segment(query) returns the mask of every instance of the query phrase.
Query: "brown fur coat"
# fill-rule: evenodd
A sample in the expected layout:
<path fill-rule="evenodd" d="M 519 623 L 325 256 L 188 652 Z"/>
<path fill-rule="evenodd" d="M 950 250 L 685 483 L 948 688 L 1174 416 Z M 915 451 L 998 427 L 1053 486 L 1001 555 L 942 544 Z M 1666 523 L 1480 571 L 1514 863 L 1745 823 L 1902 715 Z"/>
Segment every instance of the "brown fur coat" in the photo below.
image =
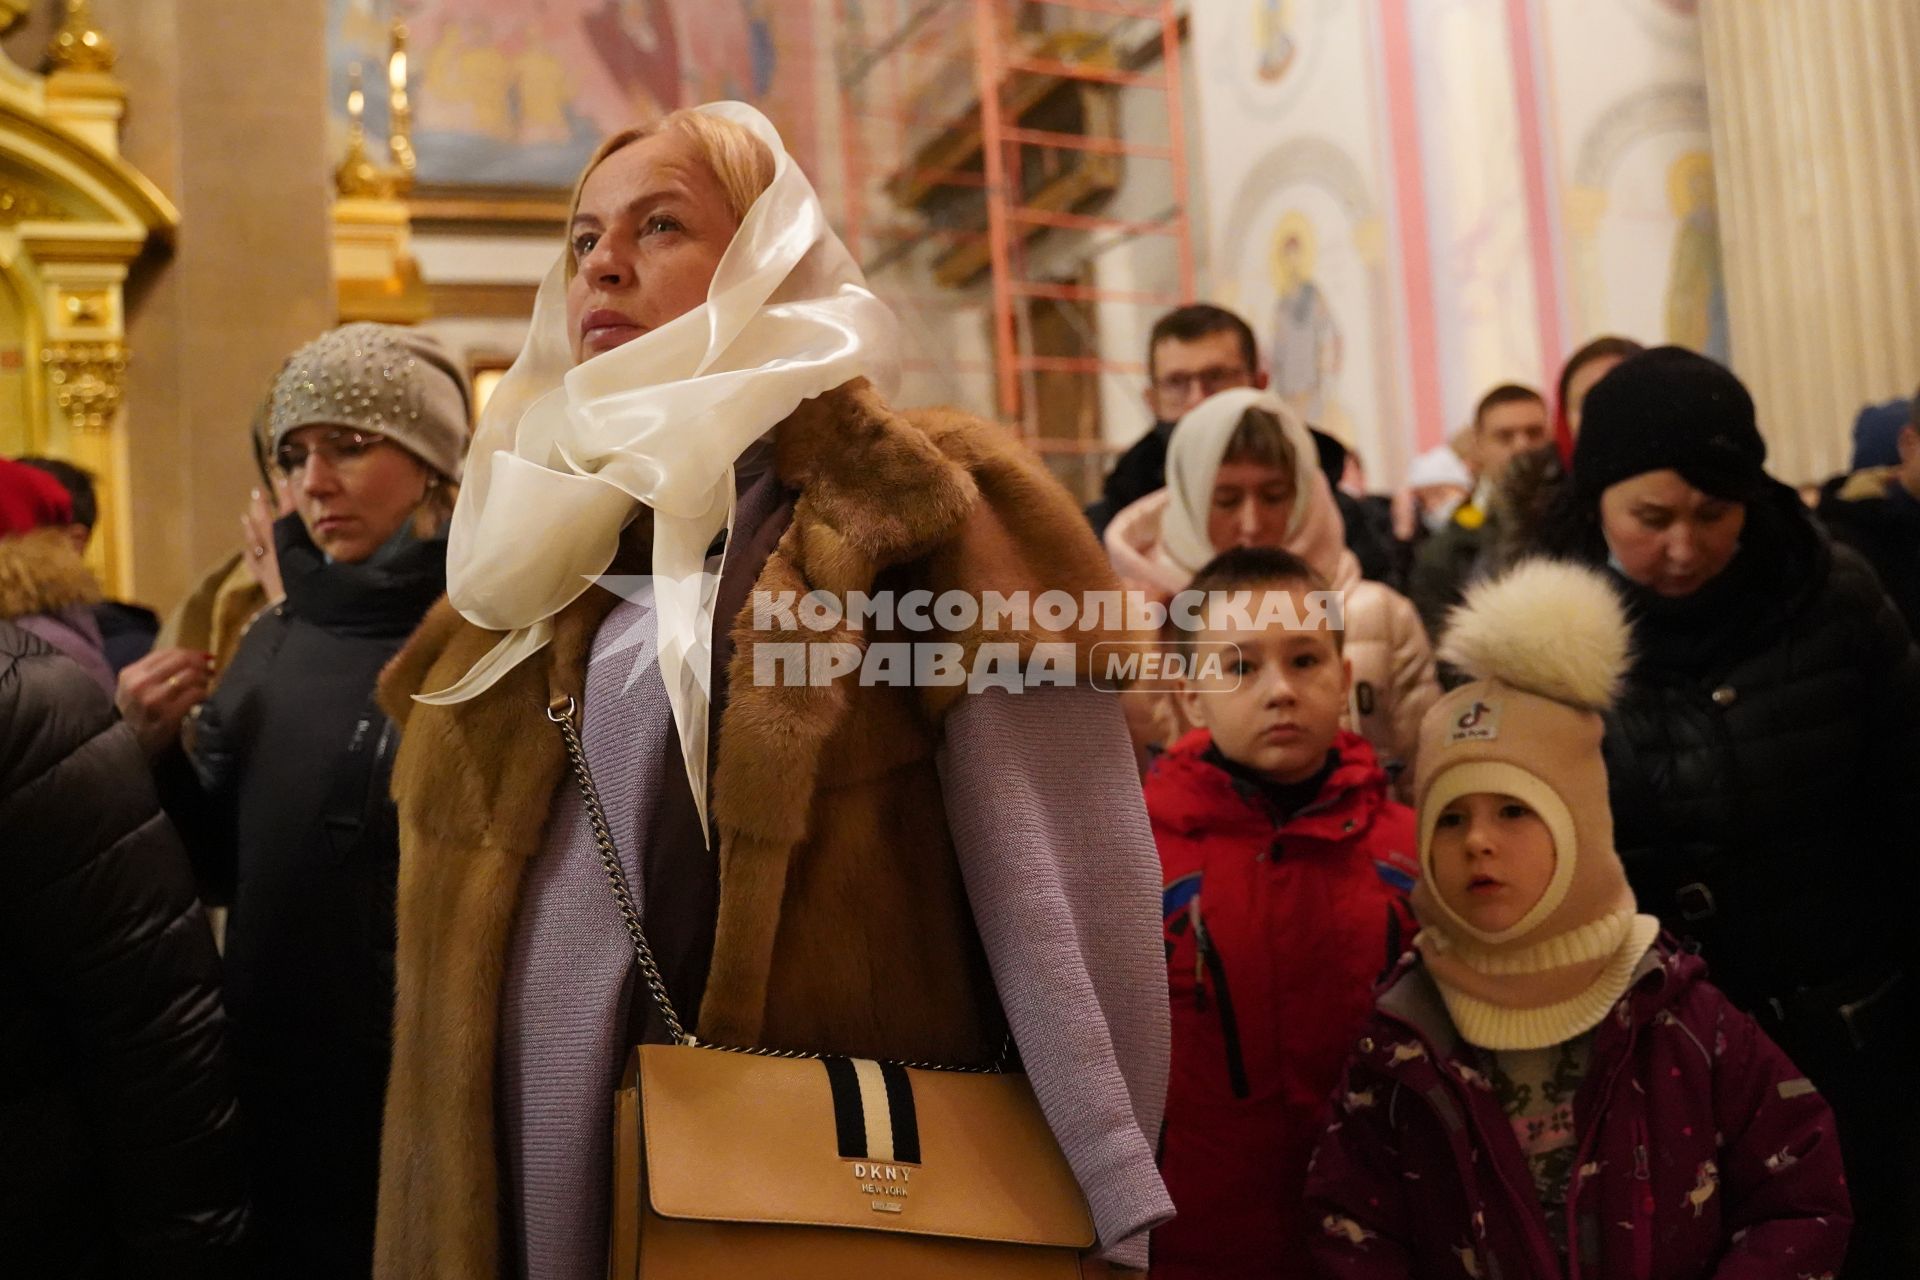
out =
<path fill-rule="evenodd" d="M 0 618 L 11 619 L 30 616 L 57 614 L 77 606 L 90 606 L 102 600 L 101 588 L 71 542 L 65 528 L 47 527 L 0 539 Z"/>
<path fill-rule="evenodd" d="M 719 839 L 720 900 L 712 968 L 697 1024 L 702 1039 L 894 1057 L 977 1060 L 991 1051 L 1001 1025 L 942 813 L 934 759 L 941 718 L 963 689 L 765 686 L 754 682 L 754 642 L 817 638 L 751 631 L 751 606 L 734 621 L 730 695 L 719 719 L 712 808 Z M 554 642 L 478 699 L 446 708 L 412 704 L 410 694 L 448 686 L 497 641 L 440 604 L 382 679 L 383 703 L 405 729 L 393 781 L 402 824 L 395 1048 L 384 1137 L 376 1273 L 384 1278 L 487 1280 L 499 1271 L 494 1076 L 503 972 L 526 861 L 541 849 L 564 762 L 558 735 L 544 714 L 551 700 L 581 697 L 591 639 L 616 600 L 597 586 L 557 616 Z M 792 521 L 758 577 L 756 591 L 1092 591 L 1115 590 L 1105 559 L 1070 498 L 1004 430 L 946 410 L 896 414 L 862 381 L 805 403 L 775 430 L 776 473 L 796 495 Z M 1072 632 L 1081 671 L 1104 632 Z M 899 635 L 898 639 L 982 642 L 978 629 L 962 636 Z M 632 539 L 621 559 L 644 564 L 644 548 Z"/>

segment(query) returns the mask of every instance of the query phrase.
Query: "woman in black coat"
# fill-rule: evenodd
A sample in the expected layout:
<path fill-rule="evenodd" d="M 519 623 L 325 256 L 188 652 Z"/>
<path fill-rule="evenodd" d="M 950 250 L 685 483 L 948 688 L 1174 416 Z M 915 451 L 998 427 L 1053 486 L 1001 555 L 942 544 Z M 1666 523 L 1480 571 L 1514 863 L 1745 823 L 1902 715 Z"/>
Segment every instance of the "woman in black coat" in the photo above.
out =
<path fill-rule="evenodd" d="M 246 1218 L 245 1180 L 215 948 L 178 840 L 160 812 L 143 753 L 91 676 L 34 635 L 0 621 L 0 1274 L 39 1277 L 204 1277 L 234 1274 Z"/>
<path fill-rule="evenodd" d="M 233 904 L 227 928 L 227 992 L 255 1187 L 254 1265 L 261 1276 L 347 1278 L 370 1274 L 383 1100 L 390 1056 L 398 837 L 388 781 L 398 733 L 373 701 L 377 674 L 444 590 L 447 519 L 467 440 L 469 414 L 465 381 L 441 348 L 409 330 L 358 323 L 327 334 L 292 356 L 276 382 L 270 425 L 273 455 L 296 506 L 272 531 L 286 598 L 256 618 L 211 696 L 196 712 L 186 735 L 200 794 L 192 844 L 208 892 Z"/>
<path fill-rule="evenodd" d="M 1609 722 L 1605 744 L 1618 846 L 1642 907 L 1703 951 L 1718 985 L 1773 1036 L 1825 1093 L 1839 1120 L 1858 1222 L 1847 1276 L 1915 1274 L 1903 1255 L 1915 1161 L 1913 1091 L 1903 1083 L 1916 1042 L 1906 923 L 1920 898 L 1912 814 L 1920 767 L 1920 659 L 1902 621 L 1864 561 L 1823 538 L 1793 490 L 1767 476 L 1752 400 L 1734 374 L 1698 354 L 1665 347 L 1625 361 L 1590 392 L 1568 486 L 1556 504 L 1546 536 L 1550 552 L 1612 567 L 1635 620 L 1635 663 Z"/>

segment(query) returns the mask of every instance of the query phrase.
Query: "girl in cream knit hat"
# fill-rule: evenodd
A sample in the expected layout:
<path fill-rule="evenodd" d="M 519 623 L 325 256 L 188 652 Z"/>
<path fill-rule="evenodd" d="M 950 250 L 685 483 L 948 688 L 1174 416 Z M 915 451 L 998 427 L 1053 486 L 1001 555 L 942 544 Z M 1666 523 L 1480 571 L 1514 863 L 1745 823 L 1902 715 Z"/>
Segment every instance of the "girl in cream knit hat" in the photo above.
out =
<path fill-rule="evenodd" d="M 1372 1026 L 1357 1044 L 1308 1188 L 1321 1272 L 1345 1280 L 1475 1277 L 1649 1280 L 1795 1280 L 1839 1271 L 1851 1218 L 1831 1114 L 1814 1088 L 1765 1035 L 1706 981 L 1703 964 L 1659 939 L 1657 921 L 1639 913 L 1612 842 L 1601 720 L 1627 663 L 1628 627 L 1609 585 L 1587 569 L 1536 560 L 1474 590 L 1454 616 L 1439 655 L 1474 677 L 1430 709 L 1422 725 L 1416 789 L 1422 879 L 1412 901 L 1422 927 L 1411 954 L 1380 994 Z"/>

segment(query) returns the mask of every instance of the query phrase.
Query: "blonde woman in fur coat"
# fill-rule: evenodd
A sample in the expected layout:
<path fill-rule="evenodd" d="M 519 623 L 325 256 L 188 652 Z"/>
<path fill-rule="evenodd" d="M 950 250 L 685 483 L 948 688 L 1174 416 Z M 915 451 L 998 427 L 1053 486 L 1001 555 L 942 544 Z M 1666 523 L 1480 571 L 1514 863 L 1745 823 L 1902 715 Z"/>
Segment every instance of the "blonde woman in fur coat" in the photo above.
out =
<path fill-rule="evenodd" d="M 1358 560 L 1345 544 L 1342 521 L 1328 481 L 1317 465 L 1309 430 L 1293 409 L 1271 394 L 1241 387 L 1212 396 L 1179 420 L 1168 446 L 1167 487 L 1128 506 L 1110 523 L 1104 540 L 1114 565 L 1127 587 L 1164 602 L 1181 592 L 1213 555 L 1236 546 L 1277 546 L 1301 556 L 1344 601 L 1345 655 L 1353 667 L 1348 726 L 1368 739 L 1392 777 L 1410 779 L 1421 717 L 1440 695 L 1427 636 L 1410 601 L 1387 585 L 1362 577 Z M 1128 710 L 1143 745 L 1166 746 L 1187 729 L 1171 696 L 1142 690 Z"/>
<path fill-rule="evenodd" d="M 1112 576 L 1071 500 L 1005 432 L 950 411 L 901 412 L 884 398 L 895 321 L 868 290 L 771 125 L 749 107 L 719 103 L 608 140 L 581 178 L 564 252 L 541 288 L 528 343 L 484 414 L 452 526 L 448 595 L 383 679 L 383 702 L 405 725 L 395 776 L 402 845 L 394 1064 L 388 1097 L 376 1263 L 378 1276 L 586 1280 L 607 1274 L 612 1100 L 631 1043 L 662 1040 L 550 715 L 575 710 L 587 759 L 672 1000 L 704 1042 L 959 1064 L 993 1061 L 1010 1032 L 1044 1111 L 1087 1196 L 1107 1259 L 1143 1267 L 1147 1231 L 1172 1213 L 1153 1161 L 1169 1053 L 1154 855 L 1119 706 L 1089 686 L 978 691 L 839 681 L 795 688 L 755 667 L 762 643 L 809 639 L 790 622 L 757 620 L 749 601 L 819 591 L 1111 591 Z M 980 645 L 976 628 L 898 637 Z M 678 589 L 705 571 L 718 577 L 714 592 Z M 873 626 L 849 622 L 841 638 L 875 640 Z"/>

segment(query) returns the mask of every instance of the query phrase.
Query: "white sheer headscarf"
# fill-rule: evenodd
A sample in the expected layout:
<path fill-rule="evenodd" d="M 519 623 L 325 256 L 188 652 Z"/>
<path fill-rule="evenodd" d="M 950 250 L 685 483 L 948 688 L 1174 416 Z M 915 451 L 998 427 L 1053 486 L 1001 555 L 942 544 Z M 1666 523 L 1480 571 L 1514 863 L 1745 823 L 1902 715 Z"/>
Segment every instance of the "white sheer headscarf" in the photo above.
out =
<path fill-rule="evenodd" d="M 745 103 L 721 102 L 698 110 L 737 123 L 763 141 L 776 160 L 773 181 L 751 206 L 717 268 L 705 304 L 630 342 L 574 365 L 566 319 L 567 270 L 565 252 L 540 285 L 527 343 L 488 401 L 477 431 L 452 521 L 448 551 L 448 597 L 456 611 L 479 627 L 509 633 L 456 684 L 418 700 L 444 705 L 474 698 L 551 641 L 554 617 L 611 565 L 623 530 L 643 505 L 654 509 L 653 563 L 659 660 L 703 832 L 707 824 L 708 692 L 716 576 L 703 574 L 708 547 L 734 517 L 734 461 L 802 402 L 862 375 L 890 394 L 897 376 L 895 317 L 869 290 L 856 263 L 828 225 L 819 199 L 766 117 Z"/>
<path fill-rule="evenodd" d="M 1313 481 L 1318 472 L 1309 429 L 1295 410 L 1273 392 L 1237 387 L 1214 394 L 1180 418 L 1169 438 L 1165 474 L 1169 500 L 1161 525 L 1161 544 L 1170 561 L 1193 575 L 1219 552 L 1209 538 L 1208 519 L 1216 478 L 1233 437 L 1248 410 L 1258 408 L 1273 414 L 1279 421 L 1293 460 L 1294 493 L 1286 533 L 1289 545 L 1297 538 L 1314 507 Z"/>

